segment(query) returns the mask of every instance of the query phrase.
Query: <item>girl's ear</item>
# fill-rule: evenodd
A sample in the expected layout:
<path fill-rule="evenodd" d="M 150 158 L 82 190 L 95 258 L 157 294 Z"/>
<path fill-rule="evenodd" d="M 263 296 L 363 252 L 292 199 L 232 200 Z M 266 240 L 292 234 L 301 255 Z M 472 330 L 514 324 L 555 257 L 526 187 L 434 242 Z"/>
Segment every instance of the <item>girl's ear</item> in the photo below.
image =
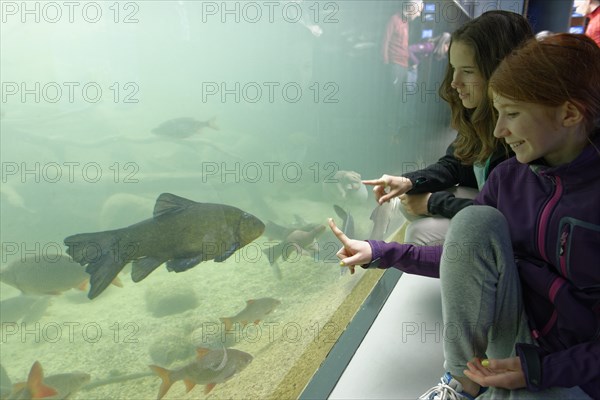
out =
<path fill-rule="evenodd" d="M 584 118 L 583 113 L 572 102 L 568 101 L 564 103 L 563 107 L 562 123 L 564 127 L 568 127 L 576 125 L 582 122 Z"/>

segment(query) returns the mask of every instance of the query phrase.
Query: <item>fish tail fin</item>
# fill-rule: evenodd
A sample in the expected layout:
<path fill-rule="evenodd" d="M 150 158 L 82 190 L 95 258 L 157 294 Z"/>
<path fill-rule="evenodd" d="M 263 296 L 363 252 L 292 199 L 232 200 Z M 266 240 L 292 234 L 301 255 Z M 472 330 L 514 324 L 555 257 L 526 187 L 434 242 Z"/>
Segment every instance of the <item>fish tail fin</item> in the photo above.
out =
<path fill-rule="evenodd" d="M 275 261 L 275 256 L 274 254 L 275 246 L 271 246 L 273 247 L 269 247 L 263 250 L 263 252 L 266 256 L 268 260 L 272 266 Z"/>
<path fill-rule="evenodd" d="M 171 371 L 156 365 L 150 365 L 150 367 L 153 371 L 161 380 L 161 385 L 158 393 L 157 400 L 162 399 L 166 394 L 174 382 L 171 381 Z"/>
<path fill-rule="evenodd" d="M 103 232 L 78 234 L 65 238 L 64 242 L 67 247 L 67 252 L 74 261 L 87 266 L 86 271 L 90 276 L 90 290 L 87 296 L 91 299 L 95 298 L 106 289 L 116 277 L 128 261 L 134 257 L 136 244 L 130 243 L 120 244 L 121 239 L 118 231 L 107 231 Z"/>
<path fill-rule="evenodd" d="M 275 275 L 277 279 L 281 280 L 282 279 L 282 275 L 281 270 L 277 262 L 277 258 L 276 254 L 277 251 L 281 252 L 281 248 L 280 244 L 267 248 L 263 250 Z"/>
<path fill-rule="evenodd" d="M 216 116 L 211 118 L 207 121 L 207 126 L 215 130 L 219 130 L 220 129 L 216 122 Z"/>
<path fill-rule="evenodd" d="M 266 256 L 273 271 L 277 279 L 282 280 L 282 274 L 279 266 L 277 262 L 278 255 L 282 255 L 282 251 L 285 243 L 281 242 L 273 246 L 265 248 L 263 251 Z"/>
<path fill-rule="evenodd" d="M 274 275 L 275 273 L 275 277 L 279 280 L 283 280 L 281 279 L 283 278 L 281 270 L 277 262 L 275 262 L 271 265 Z"/>
<path fill-rule="evenodd" d="M 289 244 L 283 241 L 272 246 L 268 247 L 263 250 L 268 259 L 270 264 L 273 265 L 279 257 L 280 256 L 284 256 L 284 252 Z"/>
<path fill-rule="evenodd" d="M 224 325 L 225 331 L 230 331 L 233 326 L 233 322 L 231 318 L 227 317 L 223 318 L 219 318 L 220 320 Z"/>
<path fill-rule="evenodd" d="M 27 387 L 30 392 L 33 399 L 42 398 L 53 396 L 57 394 L 57 391 L 53 388 L 48 386 L 43 383 L 43 370 L 40 363 L 37 360 L 33 365 L 30 371 L 27 382 Z"/>

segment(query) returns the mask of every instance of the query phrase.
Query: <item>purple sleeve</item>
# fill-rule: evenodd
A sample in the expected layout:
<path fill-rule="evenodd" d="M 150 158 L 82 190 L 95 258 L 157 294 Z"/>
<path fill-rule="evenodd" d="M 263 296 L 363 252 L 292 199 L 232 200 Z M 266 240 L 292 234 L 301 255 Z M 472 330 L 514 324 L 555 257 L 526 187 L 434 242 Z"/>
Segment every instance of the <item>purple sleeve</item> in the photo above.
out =
<path fill-rule="evenodd" d="M 409 46 L 409 55 L 411 62 L 411 64 L 416 65 L 420 64 L 420 60 L 416 54 L 425 54 L 423 55 L 431 54 L 435 48 L 435 43 L 427 41 L 429 42 L 425 42 L 414 44 Z"/>
<path fill-rule="evenodd" d="M 578 344 L 562 351 L 546 354 L 538 347 L 527 344 L 517 344 L 517 354 L 520 358 L 525 374 L 528 390 L 537 391 L 553 387 L 566 387 L 579 386 L 588 391 L 593 388 L 597 388 L 600 380 L 600 341 L 595 341 Z M 596 389 L 595 394 L 600 394 L 600 389 Z"/>
<path fill-rule="evenodd" d="M 442 246 L 417 246 L 409 244 L 402 244 L 394 242 L 389 243 L 382 241 L 367 240 L 372 249 L 372 260 L 368 267 L 371 268 L 386 268 L 393 267 L 407 273 L 439 278 L 439 266 L 441 258 Z"/>

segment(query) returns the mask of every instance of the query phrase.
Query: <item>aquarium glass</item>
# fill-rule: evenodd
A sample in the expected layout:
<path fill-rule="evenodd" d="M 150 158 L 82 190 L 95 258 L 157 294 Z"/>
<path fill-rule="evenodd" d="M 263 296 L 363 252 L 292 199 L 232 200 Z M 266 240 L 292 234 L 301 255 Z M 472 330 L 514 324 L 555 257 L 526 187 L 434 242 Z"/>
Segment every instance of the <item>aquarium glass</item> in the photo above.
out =
<path fill-rule="evenodd" d="M 445 55 L 417 54 L 410 70 L 411 81 L 395 82 L 392 64 L 385 64 L 382 50 L 390 18 L 402 7 L 398 1 L 1 1 L 1 273 L 0 277 L 2 397 L 26 398 L 34 388 L 11 385 L 29 380 L 73 399 L 297 398 L 381 276 L 381 271 L 341 267 L 336 253 L 341 245 L 326 225 L 329 217 L 350 236 L 359 239 L 384 239 L 400 233 L 405 219 L 395 210 L 377 215 L 374 194 L 359 181 L 421 169 L 441 156 L 456 134 L 449 127 L 449 109 L 437 94 L 447 62 Z M 465 21 L 453 1 L 427 2 L 427 10 L 409 23 L 410 43 L 428 42 Z"/>

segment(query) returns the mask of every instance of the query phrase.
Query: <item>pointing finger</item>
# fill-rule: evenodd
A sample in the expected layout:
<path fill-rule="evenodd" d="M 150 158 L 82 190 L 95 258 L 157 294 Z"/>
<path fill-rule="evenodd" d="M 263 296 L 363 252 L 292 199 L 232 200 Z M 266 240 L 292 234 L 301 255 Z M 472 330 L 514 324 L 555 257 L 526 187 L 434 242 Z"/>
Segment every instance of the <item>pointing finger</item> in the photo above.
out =
<path fill-rule="evenodd" d="M 386 184 L 386 182 L 384 180 L 380 179 L 376 179 L 372 180 L 362 180 L 362 183 L 365 185 L 372 185 L 370 186 L 380 185 L 385 186 Z"/>
<path fill-rule="evenodd" d="M 345 245 L 349 240 L 349 239 L 336 225 L 332 218 L 329 218 L 328 221 L 329 226 L 332 231 L 339 240 Z"/>

